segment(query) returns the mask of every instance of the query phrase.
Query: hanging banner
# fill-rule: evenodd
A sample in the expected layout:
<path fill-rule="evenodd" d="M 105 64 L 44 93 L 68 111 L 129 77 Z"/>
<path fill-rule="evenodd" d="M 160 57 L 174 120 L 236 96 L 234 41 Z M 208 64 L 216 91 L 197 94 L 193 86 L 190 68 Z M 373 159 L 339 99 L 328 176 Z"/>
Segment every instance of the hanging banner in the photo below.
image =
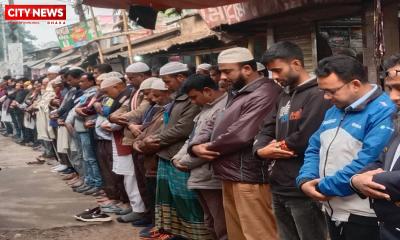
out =
<path fill-rule="evenodd" d="M 8 50 L 9 54 L 8 69 L 9 69 L 12 76 L 23 76 L 24 73 L 23 68 L 23 52 L 22 43 L 8 43 Z"/>
<path fill-rule="evenodd" d="M 63 51 L 65 51 L 73 48 L 77 48 L 87 44 L 87 43 L 92 40 L 97 36 L 94 32 L 94 25 L 93 27 L 94 21 L 89 19 L 87 22 L 81 22 L 70 25 L 56 29 L 56 33 L 59 41 L 60 47 Z M 98 33 L 100 37 L 101 35 L 100 29 Z"/>

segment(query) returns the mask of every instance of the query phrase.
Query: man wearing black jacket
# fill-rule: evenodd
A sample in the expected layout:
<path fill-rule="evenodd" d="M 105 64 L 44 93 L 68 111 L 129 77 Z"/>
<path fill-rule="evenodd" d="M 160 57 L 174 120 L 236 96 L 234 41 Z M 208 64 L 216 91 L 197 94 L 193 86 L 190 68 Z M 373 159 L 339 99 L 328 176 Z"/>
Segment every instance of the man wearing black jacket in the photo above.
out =
<path fill-rule="evenodd" d="M 380 223 L 380 240 L 393 240 L 400 239 L 400 151 L 399 111 L 396 120 L 395 118 L 396 132 L 390 142 L 378 161 L 369 165 L 358 174 L 354 175 L 351 180 L 352 187 L 358 194 L 362 198 L 370 197 L 372 205 Z M 389 90 L 390 97 L 397 106 L 398 110 L 400 109 L 400 53 L 389 58 L 384 65 L 386 72 L 385 84 Z"/>
<path fill-rule="evenodd" d="M 315 240 L 326 239 L 326 224 L 318 203 L 307 197 L 296 187 L 295 180 L 304 160 L 304 153 L 308 145 L 309 138 L 319 127 L 324 117 L 325 112 L 330 106 L 329 102 L 324 100 L 323 92 L 319 91 L 316 78 L 308 73 L 304 68 L 304 59 L 302 51 L 298 46 L 290 42 L 278 42 L 269 48 L 263 57 L 263 62 L 272 73 L 273 79 L 279 83 L 284 89 L 280 95 L 274 110 L 268 115 L 261 130 L 255 139 L 253 150 L 257 157 L 270 162 L 269 173 L 271 187 L 273 196 L 273 207 L 277 222 L 280 239 L 288 239 Z"/>

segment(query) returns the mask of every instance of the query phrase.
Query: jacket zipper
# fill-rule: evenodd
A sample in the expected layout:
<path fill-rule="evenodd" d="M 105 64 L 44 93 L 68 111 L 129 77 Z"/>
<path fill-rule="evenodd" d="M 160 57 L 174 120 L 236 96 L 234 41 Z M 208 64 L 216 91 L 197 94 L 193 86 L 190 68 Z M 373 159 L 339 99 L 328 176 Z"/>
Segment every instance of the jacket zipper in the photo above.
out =
<path fill-rule="evenodd" d="M 346 115 L 346 111 L 341 118 L 338 126 L 334 136 L 332 140 L 328 146 L 327 150 L 326 151 L 326 155 L 325 159 L 323 173 L 325 178 L 326 176 L 326 169 L 329 153 L 329 151 L 331 147 L 337 136 L 341 126 Z M 331 205 L 330 206 L 330 201 L 327 201 L 329 207 L 331 212 L 330 217 L 332 217 L 333 213 L 333 209 Z"/>

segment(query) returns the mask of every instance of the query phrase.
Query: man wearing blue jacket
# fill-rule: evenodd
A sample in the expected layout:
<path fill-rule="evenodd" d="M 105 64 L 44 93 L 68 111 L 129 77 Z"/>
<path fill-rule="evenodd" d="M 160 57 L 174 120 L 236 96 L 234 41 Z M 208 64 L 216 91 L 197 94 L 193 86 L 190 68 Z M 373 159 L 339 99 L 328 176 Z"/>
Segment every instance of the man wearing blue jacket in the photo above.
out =
<path fill-rule="evenodd" d="M 374 240 L 379 238 L 378 221 L 374 212 L 368 200 L 359 198 L 350 187 L 350 178 L 367 165 L 375 161 L 391 137 L 394 131 L 392 121 L 392 117 L 396 108 L 387 94 L 383 92 L 379 86 L 368 83 L 366 71 L 361 63 L 351 57 L 345 56 L 334 56 L 320 60 L 316 73 L 320 90 L 324 92 L 324 97 L 332 102 L 335 106 L 328 110 L 320 127 L 312 136 L 305 154 L 304 163 L 297 178 L 297 184 L 305 194 L 312 198 L 324 202 L 323 206 L 327 217 L 331 240 L 369 239 Z"/>
<path fill-rule="evenodd" d="M 370 197 L 373 207 L 380 223 L 380 240 L 393 240 L 400 239 L 400 151 L 399 111 L 400 107 L 400 53 L 389 58 L 385 63 L 386 76 L 385 83 L 389 91 L 391 100 L 397 105 L 398 112 L 395 120 L 396 132 L 381 156 L 380 160 L 369 165 L 361 171 L 362 173 L 354 175 L 351 180 L 353 188 L 362 198 Z"/>

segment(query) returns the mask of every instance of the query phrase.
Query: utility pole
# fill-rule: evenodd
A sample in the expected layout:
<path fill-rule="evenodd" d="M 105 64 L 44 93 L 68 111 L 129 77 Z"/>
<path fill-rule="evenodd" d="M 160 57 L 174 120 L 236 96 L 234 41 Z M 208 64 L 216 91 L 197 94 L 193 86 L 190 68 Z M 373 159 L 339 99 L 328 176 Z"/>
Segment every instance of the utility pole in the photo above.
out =
<path fill-rule="evenodd" d="M 79 21 L 82 22 L 86 22 L 86 17 L 83 9 L 83 5 L 81 0 L 77 0 L 75 6 L 74 5 L 75 9 L 75 10 L 79 17 Z"/>
<path fill-rule="evenodd" d="M 89 7 L 93 21 L 94 30 L 96 35 L 95 37 L 97 38 L 99 37 L 99 33 L 97 27 L 97 20 L 94 14 L 93 8 L 91 6 Z M 100 63 L 104 63 L 104 58 L 102 50 L 100 41 L 98 40 L 96 40 L 96 43 L 98 50 L 99 55 Z"/>
<path fill-rule="evenodd" d="M 76 14 L 79 16 L 79 20 L 80 22 L 85 24 L 88 28 L 88 25 L 86 19 L 85 13 L 83 9 L 83 7 L 82 0 L 77 0 L 74 6 Z M 83 46 L 79 48 L 79 51 L 81 55 L 81 58 L 85 58 L 86 56 L 85 52 L 86 46 Z"/>
<path fill-rule="evenodd" d="M 1 23 L 1 29 L 2 37 L 3 45 L 2 43 L 3 57 L 3 61 L 6 62 L 8 61 L 7 46 L 8 45 L 7 40 L 5 33 L 5 21 L 3 8 L 2 6 L 0 10 L 1 12 L 1 18 L 2 16 Z"/>
<path fill-rule="evenodd" d="M 120 10 L 122 11 L 123 21 L 123 30 L 126 34 L 127 43 L 128 47 L 128 51 L 129 63 L 132 64 L 133 62 L 132 49 L 130 37 L 130 34 L 128 34 L 128 18 L 126 14 L 126 10 Z"/>

